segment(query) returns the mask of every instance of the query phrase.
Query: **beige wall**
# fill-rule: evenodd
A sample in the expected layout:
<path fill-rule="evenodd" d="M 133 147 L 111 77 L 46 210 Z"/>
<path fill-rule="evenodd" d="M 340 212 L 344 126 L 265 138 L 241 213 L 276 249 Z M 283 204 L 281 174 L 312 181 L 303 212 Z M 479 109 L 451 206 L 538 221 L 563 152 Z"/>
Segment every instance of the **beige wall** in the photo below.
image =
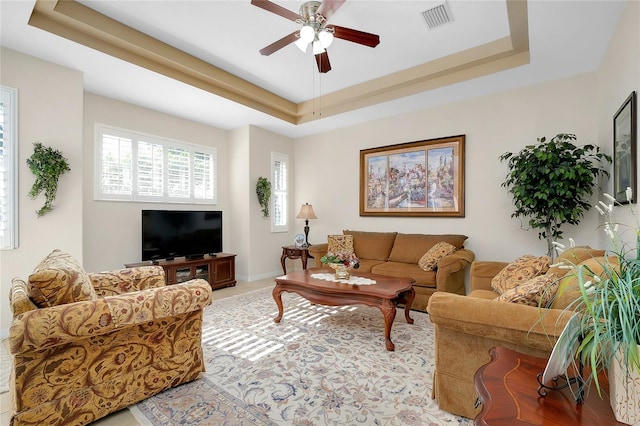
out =
<path fill-rule="evenodd" d="M 58 66 L 6 48 L 0 48 L 0 84 L 18 89 L 18 122 L 19 156 L 18 160 L 19 248 L 14 250 L 0 251 L 0 338 L 7 334 L 11 316 L 7 298 L 12 278 L 21 277 L 26 279 L 38 262 L 55 248 L 65 249 L 82 262 L 83 215 L 82 198 L 83 148 L 82 144 L 83 84 L 82 74 L 74 70 Z M 33 143 L 38 141 L 61 151 L 68 161 L 71 171 L 60 178 L 54 211 L 38 218 L 35 212 L 45 202 L 42 195 L 33 201 L 26 195 L 35 180 L 25 161 L 33 152 Z"/>
<path fill-rule="evenodd" d="M 507 151 L 518 151 L 528 144 L 536 144 L 536 138 L 544 136 L 551 137 L 560 132 L 576 133 L 581 144 L 598 142 L 595 73 L 579 76 L 381 120 L 301 139 L 296 142 L 296 201 L 304 201 L 311 187 L 314 207 L 318 217 L 312 229 L 312 242 L 323 241 L 328 233 L 339 233 L 344 229 L 414 233 L 461 233 L 469 236 L 467 247 L 474 251 L 479 260 L 512 260 L 519 254 L 542 254 L 546 252 L 546 243 L 537 239 L 537 232 L 521 230 L 519 221 L 510 218 L 513 208 L 511 197 L 501 185 L 507 172 L 506 165 L 499 163 L 498 156 Z M 462 218 L 425 218 L 359 217 L 359 150 L 367 148 L 459 134 L 466 134 L 466 173 L 465 192 L 466 216 Z M 566 228 L 566 234 L 582 244 L 596 244 L 597 217 L 589 212 L 578 229 Z"/>
<path fill-rule="evenodd" d="M 232 214 L 229 208 L 229 169 L 227 132 L 215 128 L 100 96 L 86 93 L 85 97 L 83 141 L 85 166 L 83 192 L 85 219 L 83 238 L 84 246 L 84 266 L 87 271 L 96 271 L 122 268 L 124 264 L 141 260 L 141 209 L 169 209 L 178 210 L 197 209 L 223 210 L 223 250 L 230 251 L 231 238 L 229 224 Z M 218 163 L 218 201 L 216 205 L 171 204 L 140 203 L 105 201 L 94 201 L 94 127 L 97 123 L 216 148 Z"/>
<path fill-rule="evenodd" d="M 632 91 L 636 90 L 637 104 L 640 108 L 640 2 L 634 1 L 628 3 L 610 43 L 609 47 L 603 59 L 597 75 L 598 113 L 598 130 L 599 140 L 606 144 L 608 153 L 612 155 L 613 147 L 613 116 Z M 638 204 L 616 208 L 616 217 L 622 223 L 626 223 L 634 229 L 638 229 Z M 636 243 L 636 236 L 634 232 L 628 231 L 620 234 L 622 240 L 634 247 Z M 604 233 L 600 231 L 599 236 L 603 247 L 608 242 Z M 610 181 L 607 189 L 608 193 L 613 193 L 613 181 Z M 640 159 L 636 159 L 636 164 L 640 164 Z M 640 192 L 638 187 L 636 192 Z"/>

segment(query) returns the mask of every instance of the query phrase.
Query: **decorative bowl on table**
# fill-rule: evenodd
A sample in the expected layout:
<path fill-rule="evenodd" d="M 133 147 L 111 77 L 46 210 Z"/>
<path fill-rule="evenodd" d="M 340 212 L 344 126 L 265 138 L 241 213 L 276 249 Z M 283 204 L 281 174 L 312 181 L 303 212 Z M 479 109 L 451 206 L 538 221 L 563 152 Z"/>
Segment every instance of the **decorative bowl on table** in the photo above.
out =
<path fill-rule="evenodd" d="M 330 267 L 335 270 L 335 275 L 336 279 L 349 279 L 350 275 L 349 271 L 352 269 L 357 269 L 359 266 L 359 259 L 351 252 L 345 252 L 333 253 L 329 252 L 321 258 L 321 262 L 328 265 Z"/>
<path fill-rule="evenodd" d="M 335 275 L 336 279 L 347 279 L 347 281 L 350 277 L 350 273 L 349 271 L 354 267 L 350 265 L 346 265 L 343 263 L 328 263 L 328 267 L 329 266 L 335 270 Z"/>

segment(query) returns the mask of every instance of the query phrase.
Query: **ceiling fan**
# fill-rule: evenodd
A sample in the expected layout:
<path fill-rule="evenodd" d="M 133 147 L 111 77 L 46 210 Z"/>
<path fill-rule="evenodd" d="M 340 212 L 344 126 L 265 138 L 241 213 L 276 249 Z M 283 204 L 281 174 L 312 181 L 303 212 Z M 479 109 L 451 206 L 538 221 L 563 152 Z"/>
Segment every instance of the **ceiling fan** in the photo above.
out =
<path fill-rule="evenodd" d="M 268 56 L 286 46 L 293 43 L 304 52 L 311 44 L 319 72 L 325 73 L 331 70 L 328 54 L 326 49 L 332 42 L 334 37 L 371 47 L 377 46 L 380 41 L 378 35 L 335 25 L 327 25 L 327 21 L 343 4 L 346 0 L 307 1 L 301 6 L 298 14 L 267 0 L 252 0 L 251 4 L 295 22 L 302 25 L 300 29 L 276 41 L 260 50 L 260 54 Z"/>

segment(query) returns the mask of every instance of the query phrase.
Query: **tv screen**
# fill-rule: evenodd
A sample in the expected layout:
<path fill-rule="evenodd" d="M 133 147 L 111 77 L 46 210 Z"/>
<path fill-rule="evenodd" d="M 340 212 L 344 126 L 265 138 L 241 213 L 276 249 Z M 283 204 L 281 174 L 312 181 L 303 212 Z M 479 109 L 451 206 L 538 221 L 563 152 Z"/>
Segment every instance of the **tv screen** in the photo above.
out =
<path fill-rule="evenodd" d="M 222 252 L 222 211 L 183 211 L 161 210 L 142 210 L 142 260 L 172 259 L 176 257 L 200 257 L 206 254 Z"/>

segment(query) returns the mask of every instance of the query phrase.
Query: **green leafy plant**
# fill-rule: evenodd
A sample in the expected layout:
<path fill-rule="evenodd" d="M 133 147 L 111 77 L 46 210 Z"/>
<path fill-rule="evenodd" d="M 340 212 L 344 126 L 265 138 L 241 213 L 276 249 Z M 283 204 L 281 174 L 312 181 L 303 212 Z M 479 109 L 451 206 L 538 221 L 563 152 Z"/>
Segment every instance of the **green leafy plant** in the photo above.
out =
<path fill-rule="evenodd" d="M 257 197 L 260 205 L 262 208 L 262 212 L 264 217 L 269 217 L 269 204 L 271 193 L 271 184 L 267 178 L 263 177 L 259 177 L 257 181 L 256 188 Z"/>
<path fill-rule="evenodd" d="M 601 203 L 595 207 L 606 219 L 604 230 L 610 240 L 610 248 L 596 270 L 589 268 L 584 265 L 569 265 L 577 279 L 580 295 L 567 309 L 578 313 L 579 325 L 568 337 L 568 348 L 576 348 L 575 355 L 588 369 L 591 374 L 584 378 L 587 385 L 592 380 L 601 395 L 601 389 L 598 377 L 599 373 L 607 369 L 620 349 L 622 353 L 622 363 L 627 370 L 626 375 L 632 370 L 640 371 L 640 353 L 638 347 L 640 343 L 640 247 L 637 241 L 634 250 L 625 243 L 621 243 L 619 227 L 632 228 L 615 222 L 614 214 L 615 198 L 608 194 L 604 194 L 611 204 Z M 632 230 L 637 240 L 640 235 L 640 227 L 636 223 L 636 228 Z M 626 188 L 627 201 L 632 199 L 631 188 Z M 628 203 L 631 214 L 635 219 L 633 208 Z M 573 353 L 565 353 L 565 357 L 573 356 Z"/>
<path fill-rule="evenodd" d="M 36 212 L 39 217 L 53 210 L 55 197 L 57 192 L 59 178 L 65 173 L 70 171 L 67 159 L 63 156 L 61 152 L 50 147 L 44 147 L 39 141 L 34 144 L 34 152 L 27 160 L 27 164 L 34 175 L 36 179 L 31 188 L 28 195 L 33 199 L 43 192 L 45 196 L 45 204 Z"/>
<path fill-rule="evenodd" d="M 594 145 L 575 146 L 573 142 L 577 139 L 574 134 L 560 133 L 547 142 L 545 137 L 537 139 L 540 144 L 527 146 L 517 154 L 509 152 L 502 154 L 499 159 L 507 162 L 509 171 L 502 185 L 512 194 L 516 210 L 510 216 L 517 218 L 528 218 L 528 227 L 539 230 L 538 238 L 547 240 L 547 254 L 554 259 L 553 241 L 561 238 L 562 234 L 561 228 L 565 223 L 578 225 L 584 213 L 591 207 L 589 198 L 593 193 L 597 177 L 601 175 L 610 176 L 604 165 L 611 163 L 611 157 L 601 152 L 599 147 Z"/>

